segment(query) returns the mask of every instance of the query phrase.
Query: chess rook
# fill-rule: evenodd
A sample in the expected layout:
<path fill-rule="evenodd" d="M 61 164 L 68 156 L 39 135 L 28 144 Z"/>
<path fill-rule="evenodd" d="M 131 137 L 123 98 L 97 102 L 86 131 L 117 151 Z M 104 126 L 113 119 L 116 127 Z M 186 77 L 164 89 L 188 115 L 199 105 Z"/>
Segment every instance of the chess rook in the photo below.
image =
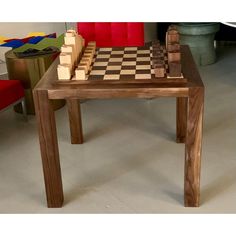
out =
<path fill-rule="evenodd" d="M 178 51 L 180 51 L 180 44 L 178 43 L 172 43 L 174 44 L 169 43 L 167 46 L 167 52 Z"/>
<path fill-rule="evenodd" d="M 76 65 L 76 56 L 74 48 L 74 45 L 66 45 L 64 44 L 61 48 L 61 52 L 64 53 L 70 53 L 72 56 L 72 62 L 74 68 Z"/>
<path fill-rule="evenodd" d="M 168 28 L 168 31 L 174 30 L 178 31 L 177 28 L 177 26 L 172 24 L 172 26 L 171 24 Z"/>
<path fill-rule="evenodd" d="M 59 60 L 60 58 L 60 64 L 65 64 L 69 65 L 72 70 L 73 65 L 72 54 L 70 53 L 60 53 Z"/>
<path fill-rule="evenodd" d="M 180 44 L 179 42 L 180 38 L 177 26 L 173 25 L 171 25 L 170 27 L 169 25 L 166 35 L 166 46 L 168 61 L 168 77 L 181 77 L 181 57 Z"/>
<path fill-rule="evenodd" d="M 168 62 L 180 62 L 181 58 L 181 56 L 180 51 L 176 51 L 174 52 L 168 52 Z"/>
<path fill-rule="evenodd" d="M 177 62 L 169 62 L 169 72 L 168 76 L 171 77 L 180 77 L 181 75 L 181 63 Z"/>
<path fill-rule="evenodd" d="M 168 44 L 171 43 L 178 43 L 179 41 L 179 34 L 174 34 L 176 33 L 172 34 L 171 32 L 168 32 L 167 36 L 167 40 Z"/>
<path fill-rule="evenodd" d="M 79 55 L 79 51 L 77 38 L 76 38 L 75 34 L 74 34 L 71 32 L 67 32 L 65 35 L 64 42 L 65 40 L 65 45 L 74 45 L 75 58 L 76 62 L 77 62 Z"/>

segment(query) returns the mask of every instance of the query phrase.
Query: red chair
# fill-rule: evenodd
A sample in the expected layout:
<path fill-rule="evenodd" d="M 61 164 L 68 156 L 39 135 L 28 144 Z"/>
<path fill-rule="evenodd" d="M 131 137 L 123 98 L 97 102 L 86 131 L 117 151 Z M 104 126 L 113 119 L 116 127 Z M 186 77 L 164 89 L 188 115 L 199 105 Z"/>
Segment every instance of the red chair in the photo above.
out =
<path fill-rule="evenodd" d="M 27 120 L 27 113 L 25 103 L 24 93 L 24 89 L 20 81 L 16 80 L 0 80 L 0 111 L 4 111 L 10 107 L 11 107 L 21 102 L 23 114 L 26 120 Z"/>
<path fill-rule="evenodd" d="M 77 25 L 78 32 L 85 38 L 85 42 L 92 41 L 96 41 L 97 46 L 100 47 L 131 46 L 144 46 L 144 23 L 100 23 L 96 23 L 78 22 Z"/>

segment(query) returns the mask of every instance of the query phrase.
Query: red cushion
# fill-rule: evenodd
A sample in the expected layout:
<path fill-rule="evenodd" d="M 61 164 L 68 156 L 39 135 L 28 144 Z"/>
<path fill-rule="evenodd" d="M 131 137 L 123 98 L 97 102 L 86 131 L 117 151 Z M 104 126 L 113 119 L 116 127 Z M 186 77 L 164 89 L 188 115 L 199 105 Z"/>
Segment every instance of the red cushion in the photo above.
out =
<path fill-rule="evenodd" d="M 116 23 L 90 23 L 84 22 L 82 23 L 77 23 L 78 32 L 85 38 L 86 43 L 89 41 L 96 41 L 98 47 L 104 47 L 125 46 L 143 46 L 144 44 L 144 23 L 120 23 L 122 22 Z"/>
<path fill-rule="evenodd" d="M 24 97 L 24 91 L 23 87 L 20 82 L 21 81 L 15 80 L 0 80 L 0 110 L 6 107 L 20 99 Z"/>

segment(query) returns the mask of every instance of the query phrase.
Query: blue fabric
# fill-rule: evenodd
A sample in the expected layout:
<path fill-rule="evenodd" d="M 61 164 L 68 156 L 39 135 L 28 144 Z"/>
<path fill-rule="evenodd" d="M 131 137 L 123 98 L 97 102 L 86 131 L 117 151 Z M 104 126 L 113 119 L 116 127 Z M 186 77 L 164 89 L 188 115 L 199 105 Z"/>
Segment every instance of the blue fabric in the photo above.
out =
<path fill-rule="evenodd" d="M 47 38 L 56 38 L 56 34 L 54 33 L 51 34 L 43 36 L 36 36 L 28 40 L 28 43 L 32 44 L 36 44 L 42 40 L 42 39 Z"/>
<path fill-rule="evenodd" d="M 22 40 L 18 39 L 14 39 L 16 40 L 12 40 L 3 44 L 0 45 L 2 47 L 8 47 L 17 48 L 23 45 L 24 45 L 24 41 L 23 43 Z"/>
<path fill-rule="evenodd" d="M 30 39 L 29 39 L 27 43 L 34 44 L 36 44 L 41 41 L 44 37 L 45 36 L 36 36 L 34 37 Z"/>

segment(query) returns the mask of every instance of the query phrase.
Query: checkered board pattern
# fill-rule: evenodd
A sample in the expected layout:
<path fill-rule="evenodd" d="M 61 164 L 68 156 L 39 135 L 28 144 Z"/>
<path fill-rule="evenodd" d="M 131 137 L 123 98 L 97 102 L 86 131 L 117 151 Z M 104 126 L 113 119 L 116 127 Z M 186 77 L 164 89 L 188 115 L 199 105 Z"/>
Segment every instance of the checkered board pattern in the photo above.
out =
<path fill-rule="evenodd" d="M 152 46 L 146 46 L 142 47 L 128 47 L 98 48 L 95 55 L 91 70 L 88 76 L 88 80 L 129 80 L 152 79 L 159 79 L 155 77 L 154 71 L 152 67 Z M 163 47 L 163 58 L 166 63 L 166 69 L 168 69 L 168 64 L 167 59 L 166 52 Z"/>

